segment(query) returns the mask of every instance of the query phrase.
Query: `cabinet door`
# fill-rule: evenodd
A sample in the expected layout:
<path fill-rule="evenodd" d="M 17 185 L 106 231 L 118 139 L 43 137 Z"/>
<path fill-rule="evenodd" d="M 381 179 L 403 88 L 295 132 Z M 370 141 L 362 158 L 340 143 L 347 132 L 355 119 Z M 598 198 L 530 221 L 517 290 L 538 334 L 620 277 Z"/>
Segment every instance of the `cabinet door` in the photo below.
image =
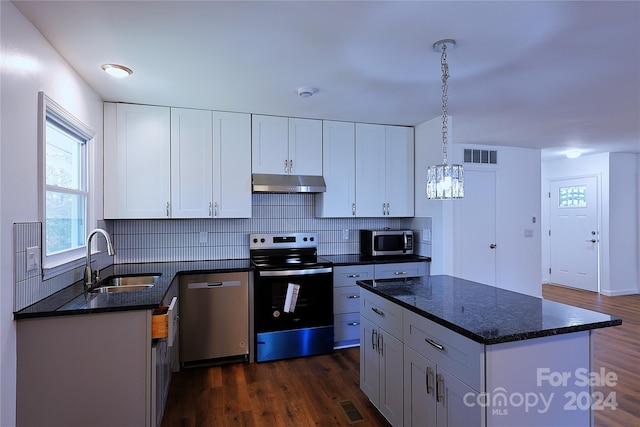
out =
<path fill-rule="evenodd" d="M 170 214 L 171 189 L 170 184 L 170 109 L 166 107 L 139 105 L 104 103 L 104 214 L 105 218 L 167 218 Z"/>
<path fill-rule="evenodd" d="M 188 109 L 171 108 L 171 218 L 207 218 L 211 216 L 213 173 L 212 167 L 213 155 L 212 111 Z"/>
<path fill-rule="evenodd" d="M 380 359 L 377 346 L 378 338 L 378 326 L 361 315 L 360 320 L 360 388 L 377 408 L 379 406 L 380 370 Z"/>
<path fill-rule="evenodd" d="M 213 202 L 212 213 L 215 218 L 251 218 L 251 118 L 250 114 L 221 112 L 213 112 L 214 149 L 213 156 L 214 171 L 213 182 Z"/>
<path fill-rule="evenodd" d="M 435 364 L 425 358 L 409 347 L 405 345 L 404 350 L 404 427 L 432 427 L 436 425 L 436 419 L 435 378 L 436 368 Z"/>
<path fill-rule="evenodd" d="M 383 329 L 378 329 L 379 339 L 380 369 L 380 395 L 379 408 L 381 412 L 393 426 L 403 426 L 403 361 L 403 345 L 401 341 Z"/>
<path fill-rule="evenodd" d="M 385 188 L 386 200 L 388 204 L 388 215 L 394 217 L 414 217 L 414 139 L 413 128 L 409 127 L 395 126 L 386 126 L 385 130 L 386 134 L 385 169 L 386 184 Z"/>
<path fill-rule="evenodd" d="M 280 175 L 288 173 L 288 118 L 284 117 L 252 115 L 252 173 L 276 174 Z"/>
<path fill-rule="evenodd" d="M 290 162 L 289 174 L 302 175 L 322 176 L 323 172 L 322 166 L 323 154 L 322 138 L 323 132 L 321 120 L 293 118 L 289 118 L 289 137 L 288 158 Z"/>
<path fill-rule="evenodd" d="M 355 168 L 355 124 L 346 122 L 323 121 L 323 133 L 322 161 L 323 175 L 327 187 L 326 192 L 316 194 L 316 217 L 349 217 L 355 215 L 355 193 L 356 189 Z"/>
<path fill-rule="evenodd" d="M 385 176 L 386 172 L 385 161 L 385 127 L 380 125 L 362 124 L 357 122 L 356 127 L 356 217 L 381 217 L 385 213 L 383 205 L 386 201 L 385 196 Z"/>
<path fill-rule="evenodd" d="M 475 426 L 484 427 L 486 424 L 483 414 L 484 408 L 477 404 L 478 398 L 479 393 L 472 389 L 450 373 L 438 367 L 436 378 L 437 422 L 437 427 Z M 472 405 L 464 402 L 472 402 L 476 404 Z"/>

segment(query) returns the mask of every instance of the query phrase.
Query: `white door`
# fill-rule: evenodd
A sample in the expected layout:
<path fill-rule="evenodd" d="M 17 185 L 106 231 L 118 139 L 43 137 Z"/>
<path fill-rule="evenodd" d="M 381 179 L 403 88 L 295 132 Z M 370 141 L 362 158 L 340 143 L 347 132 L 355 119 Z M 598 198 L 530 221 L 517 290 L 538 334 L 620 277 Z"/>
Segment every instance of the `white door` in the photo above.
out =
<path fill-rule="evenodd" d="M 465 174 L 465 193 L 464 198 L 453 201 L 456 215 L 456 241 L 459 245 L 453 250 L 457 255 L 454 264 L 455 275 L 461 278 L 493 286 L 496 286 L 496 258 L 499 247 L 496 241 L 496 176 L 493 170 L 486 171 L 472 170 L 466 169 Z"/>
<path fill-rule="evenodd" d="M 599 235 L 598 202 L 599 196 L 596 176 L 555 181 L 549 182 L 550 214 L 549 220 L 550 230 L 550 281 L 554 283 L 596 292 L 598 291 L 598 249 Z"/>

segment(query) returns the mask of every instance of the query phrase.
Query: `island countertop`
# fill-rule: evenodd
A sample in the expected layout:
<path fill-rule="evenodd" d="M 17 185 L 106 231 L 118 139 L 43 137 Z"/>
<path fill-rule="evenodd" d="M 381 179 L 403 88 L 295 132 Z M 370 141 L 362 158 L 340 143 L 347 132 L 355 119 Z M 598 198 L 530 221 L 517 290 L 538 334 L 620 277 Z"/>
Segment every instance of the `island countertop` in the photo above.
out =
<path fill-rule="evenodd" d="M 623 321 L 617 317 L 482 284 L 446 275 L 439 275 L 409 278 L 357 281 L 360 287 L 383 297 L 477 342 L 487 345 L 516 341 L 620 325 Z"/>

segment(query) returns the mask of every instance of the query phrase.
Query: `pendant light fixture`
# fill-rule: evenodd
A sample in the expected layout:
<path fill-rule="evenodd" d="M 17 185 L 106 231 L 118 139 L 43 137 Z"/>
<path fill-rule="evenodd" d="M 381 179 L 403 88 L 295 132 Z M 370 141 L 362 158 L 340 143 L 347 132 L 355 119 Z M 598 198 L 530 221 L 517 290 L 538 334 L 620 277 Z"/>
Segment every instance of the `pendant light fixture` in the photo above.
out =
<path fill-rule="evenodd" d="M 463 165 L 449 164 L 447 160 L 448 128 L 448 84 L 449 72 L 446 53 L 448 49 L 453 49 L 456 45 L 455 40 L 449 39 L 444 39 L 434 43 L 433 50 L 441 53 L 442 87 L 442 142 L 443 164 L 429 166 L 427 170 L 427 180 L 426 191 L 428 199 L 457 199 L 464 197 L 464 188 Z"/>

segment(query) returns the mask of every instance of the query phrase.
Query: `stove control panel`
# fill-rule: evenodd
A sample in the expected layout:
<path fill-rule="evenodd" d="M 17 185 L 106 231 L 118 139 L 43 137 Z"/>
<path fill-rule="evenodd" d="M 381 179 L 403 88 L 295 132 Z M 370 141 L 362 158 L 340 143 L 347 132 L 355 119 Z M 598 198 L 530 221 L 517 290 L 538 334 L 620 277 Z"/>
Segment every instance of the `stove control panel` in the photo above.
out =
<path fill-rule="evenodd" d="M 262 233 L 256 234 L 250 234 L 250 249 L 265 249 L 288 248 L 317 248 L 318 236 L 316 232 L 309 232 L 307 233 L 288 233 L 266 234 Z"/>

